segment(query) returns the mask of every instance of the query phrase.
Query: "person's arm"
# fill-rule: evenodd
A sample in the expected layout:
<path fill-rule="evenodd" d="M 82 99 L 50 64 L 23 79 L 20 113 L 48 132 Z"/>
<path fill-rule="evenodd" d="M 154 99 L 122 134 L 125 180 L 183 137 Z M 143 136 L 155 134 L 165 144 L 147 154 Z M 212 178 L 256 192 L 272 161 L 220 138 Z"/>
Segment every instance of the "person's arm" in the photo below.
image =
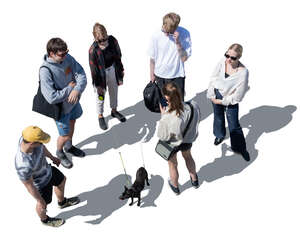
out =
<path fill-rule="evenodd" d="M 215 89 L 214 85 L 215 81 L 220 77 L 220 74 L 222 66 L 222 60 L 221 60 L 214 69 L 212 74 L 210 78 L 210 82 L 207 90 L 207 98 L 214 102 L 216 104 L 218 104 L 213 101 L 214 100 L 216 96 L 215 97 L 214 87 Z"/>
<path fill-rule="evenodd" d="M 87 83 L 86 75 L 83 68 L 82 67 L 73 57 L 69 55 L 70 59 L 71 57 L 72 71 L 76 81 L 76 84 L 74 88 L 70 94 L 68 98 L 68 100 L 69 102 L 74 104 L 75 103 L 79 100 L 79 96 L 82 94 L 86 87 Z"/>
<path fill-rule="evenodd" d="M 60 159 L 57 158 L 52 155 L 48 150 L 44 144 L 44 152 L 45 156 L 52 160 L 52 161 L 55 165 L 59 166 L 61 162 Z"/>
<path fill-rule="evenodd" d="M 154 73 L 155 63 L 154 59 L 151 59 L 150 57 L 150 78 L 151 82 L 154 82 L 155 81 L 155 77 Z"/>
<path fill-rule="evenodd" d="M 248 80 L 249 74 L 247 69 L 244 69 L 246 70 L 242 73 L 239 74 L 241 74 L 240 77 L 241 82 L 240 83 L 236 88 L 230 95 L 223 97 L 222 101 L 221 99 L 221 104 L 226 106 L 231 105 L 237 104 L 237 103 L 241 102 L 245 95 L 245 94 L 249 88 L 248 85 Z"/>
<path fill-rule="evenodd" d="M 34 186 L 33 182 L 33 178 L 32 177 L 28 180 L 22 180 L 22 182 L 26 188 L 29 193 L 34 197 L 37 202 L 36 208 L 38 213 L 44 213 L 45 215 L 47 205 L 45 201 L 41 196 L 39 192 L 35 186 Z"/>
<path fill-rule="evenodd" d="M 50 71 L 44 67 L 40 69 L 40 81 L 41 91 L 46 100 L 51 104 L 54 104 L 62 102 L 66 99 L 67 99 L 72 90 L 76 83 L 72 82 L 68 85 L 68 86 L 61 90 L 56 89 Z"/>

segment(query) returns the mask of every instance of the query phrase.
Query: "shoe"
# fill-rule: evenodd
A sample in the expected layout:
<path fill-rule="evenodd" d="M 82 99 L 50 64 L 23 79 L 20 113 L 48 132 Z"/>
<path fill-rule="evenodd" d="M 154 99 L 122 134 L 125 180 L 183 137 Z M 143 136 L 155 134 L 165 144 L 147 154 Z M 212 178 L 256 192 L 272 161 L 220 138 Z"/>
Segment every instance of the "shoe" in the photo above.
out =
<path fill-rule="evenodd" d="M 246 150 L 241 153 L 241 154 L 244 160 L 248 162 L 249 160 L 250 162 L 250 156 L 248 151 Z"/>
<path fill-rule="evenodd" d="M 115 112 L 111 112 L 111 116 L 118 119 L 119 121 L 124 122 L 126 121 L 126 119 L 122 114 L 117 111 Z"/>
<path fill-rule="evenodd" d="M 66 152 L 72 154 L 73 156 L 80 157 L 85 157 L 85 152 L 80 149 L 75 147 L 76 146 L 71 145 L 73 146 L 68 150 L 65 150 Z"/>
<path fill-rule="evenodd" d="M 168 180 L 168 183 L 172 191 L 177 195 L 181 194 L 180 193 L 180 192 L 179 188 L 172 185 L 171 180 Z"/>
<path fill-rule="evenodd" d="M 69 169 L 73 167 L 73 165 L 72 161 L 67 158 L 66 154 L 62 151 L 57 151 L 56 154 L 59 159 L 60 159 L 62 166 L 68 169 Z"/>
<path fill-rule="evenodd" d="M 47 226 L 55 227 L 59 227 L 65 223 L 65 220 L 60 218 L 54 218 L 48 217 L 48 218 L 46 222 L 41 221 L 43 222 L 41 223 Z"/>
<path fill-rule="evenodd" d="M 77 197 L 73 197 L 71 198 L 65 198 L 62 204 L 58 203 L 59 208 L 61 209 L 71 206 L 78 204 L 80 201 L 81 200 Z"/>
<path fill-rule="evenodd" d="M 104 118 L 102 117 L 100 118 L 98 118 L 100 128 L 103 130 L 107 130 L 107 128 L 108 128 Z"/>
<path fill-rule="evenodd" d="M 194 188 L 197 189 L 199 187 L 199 183 L 197 173 L 196 175 L 196 179 L 194 182 L 190 176 L 190 179 L 191 183 Z"/>
<path fill-rule="evenodd" d="M 214 143 L 214 145 L 218 145 L 223 142 L 224 138 L 217 138 L 216 136 Z"/>

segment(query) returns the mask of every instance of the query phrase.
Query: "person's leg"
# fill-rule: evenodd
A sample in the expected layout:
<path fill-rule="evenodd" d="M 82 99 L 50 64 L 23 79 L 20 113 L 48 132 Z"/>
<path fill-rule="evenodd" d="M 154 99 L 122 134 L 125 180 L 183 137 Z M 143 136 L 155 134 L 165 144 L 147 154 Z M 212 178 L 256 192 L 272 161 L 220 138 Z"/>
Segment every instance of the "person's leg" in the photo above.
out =
<path fill-rule="evenodd" d="M 172 185 L 177 188 L 178 188 L 178 183 L 179 175 L 177 167 L 178 166 L 177 159 L 177 154 L 174 154 L 168 161 L 169 168 L 169 172 Z"/>
<path fill-rule="evenodd" d="M 116 80 L 115 69 L 113 66 L 106 72 L 107 84 L 110 100 L 110 105 L 112 112 L 116 112 L 117 111 L 118 99 L 118 85 Z"/>
<path fill-rule="evenodd" d="M 188 170 L 191 177 L 192 181 L 196 181 L 198 179 L 197 176 L 195 162 L 191 154 L 191 150 L 189 149 L 190 150 L 182 151 L 182 155 L 185 160 L 186 166 Z"/>
<path fill-rule="evenodd" d="M 185 77 L 177 77 L 179 78 L 174 78 L 173 80 L 174 82 L 180 90 L 182 98 L 182 101 L 184 101 L 185 91 Z"/>
<path fill-rule="evenodd" d="M 225 108 L 223 105 L 217 104 L 212 103 L 213 107 L 214 114 L 213 127 L 213 133 L 217 139 L 224 139 L 226 134 L 225 122 L 225 118 L 224 114 Z M 222 99 L 222 96 L 217 89 L 215 89 L 216 97 L 216 99 Z M 215 140 L 215 143 L 217 146 L 216 142 Z"/>

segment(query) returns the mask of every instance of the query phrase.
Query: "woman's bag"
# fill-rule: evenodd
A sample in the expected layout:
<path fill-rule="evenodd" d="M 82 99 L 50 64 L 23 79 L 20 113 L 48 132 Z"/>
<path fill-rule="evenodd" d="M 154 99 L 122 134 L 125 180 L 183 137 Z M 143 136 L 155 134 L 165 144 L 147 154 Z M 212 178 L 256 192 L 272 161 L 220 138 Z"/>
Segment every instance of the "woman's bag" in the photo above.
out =
<path fill-rule="evenodd" d="M 162 95 L 158 86 L 156 82 L 152 82 L 148 83 L 143 92 L 144 102 L 146 108 L 152 112 L 160 113 L 160 108 L 159 106 Z"/>
<path fill-rule="evenodd" d="M 165 141 L 159 140 L 155 148 L 156 153 L 166 160 L 169 160 L 172 155 L 177 152 L 177 150 L 178 146 L 174 146 L 170 144 L 170 141 Z M 187 125 L 183 133 L 183 139 L 187 131 L 188 130 L 192 120 L 193 119 L 194 111 L 192 104 L 189 102 L 185 102 L 190 106 L 191 110 L 191 114 Z"/>
<path fill-rule="evenodd" d="M 61 116 L 62 112 L 62 101 L 61 103 L 53 104 L 48 103 L 48 102 L 43 95 L 41 91 L 40 80 L 39 81 L 39 85 L 38 90 L 36 95 L 34 96 L 33 101 L 32 111 L 34 111 L 48 117 L 52 118 L 56 120 L 59 120 Z M 49 71 L 51 75 L 52 80 L 53 78 L 53 74 L 51 70 L 47 67 L 45 66 L 40 67 L 43 68 L 47 68 Z"/>

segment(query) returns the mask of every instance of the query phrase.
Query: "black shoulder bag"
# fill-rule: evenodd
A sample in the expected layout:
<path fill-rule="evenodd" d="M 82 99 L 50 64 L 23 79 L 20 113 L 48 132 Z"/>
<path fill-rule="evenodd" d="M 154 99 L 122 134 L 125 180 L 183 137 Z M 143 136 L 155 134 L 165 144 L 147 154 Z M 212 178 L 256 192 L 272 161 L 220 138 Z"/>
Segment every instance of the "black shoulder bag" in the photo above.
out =
<path fill-rule="evenodd" d="M 177 148 L 177 146 L 175 146 L 171 145 L 169 141 L 165 141 L 159 140 L 156 146 L 155 150 L 160 156 L 166 160 L 169 160 L 172 155 L 176 152 Z M 183 133 L 183 139 L 187 131 L 188 130 L 192 120 L 193 119 L 194 111 L 192 104 L 189 102 L 185 102 L 190 106 L 191 110 L 191 115 L 189 119 L 188 123 Z"/>
<path fill-rule="evenodd" d="M 40 78 L 39 76 L 39 85 L 38 90 L 36 95 L 34 96 L 33 101 L 32 111 L 34 111 L 48 117 L 52 118 L 56 120 L 59 120 L 61 116 L 62 112 L 62 102 L 60 103 L 55 104 L 51 104 L 46 100 L 41 91 L 41 87 Z M 48 69 L 51 75 L 51 79 L 53 80 L 53 74 L 51 70 L 46 66 L 41 66 L 40 69 L 43 68 L 44 68 Z"/>

